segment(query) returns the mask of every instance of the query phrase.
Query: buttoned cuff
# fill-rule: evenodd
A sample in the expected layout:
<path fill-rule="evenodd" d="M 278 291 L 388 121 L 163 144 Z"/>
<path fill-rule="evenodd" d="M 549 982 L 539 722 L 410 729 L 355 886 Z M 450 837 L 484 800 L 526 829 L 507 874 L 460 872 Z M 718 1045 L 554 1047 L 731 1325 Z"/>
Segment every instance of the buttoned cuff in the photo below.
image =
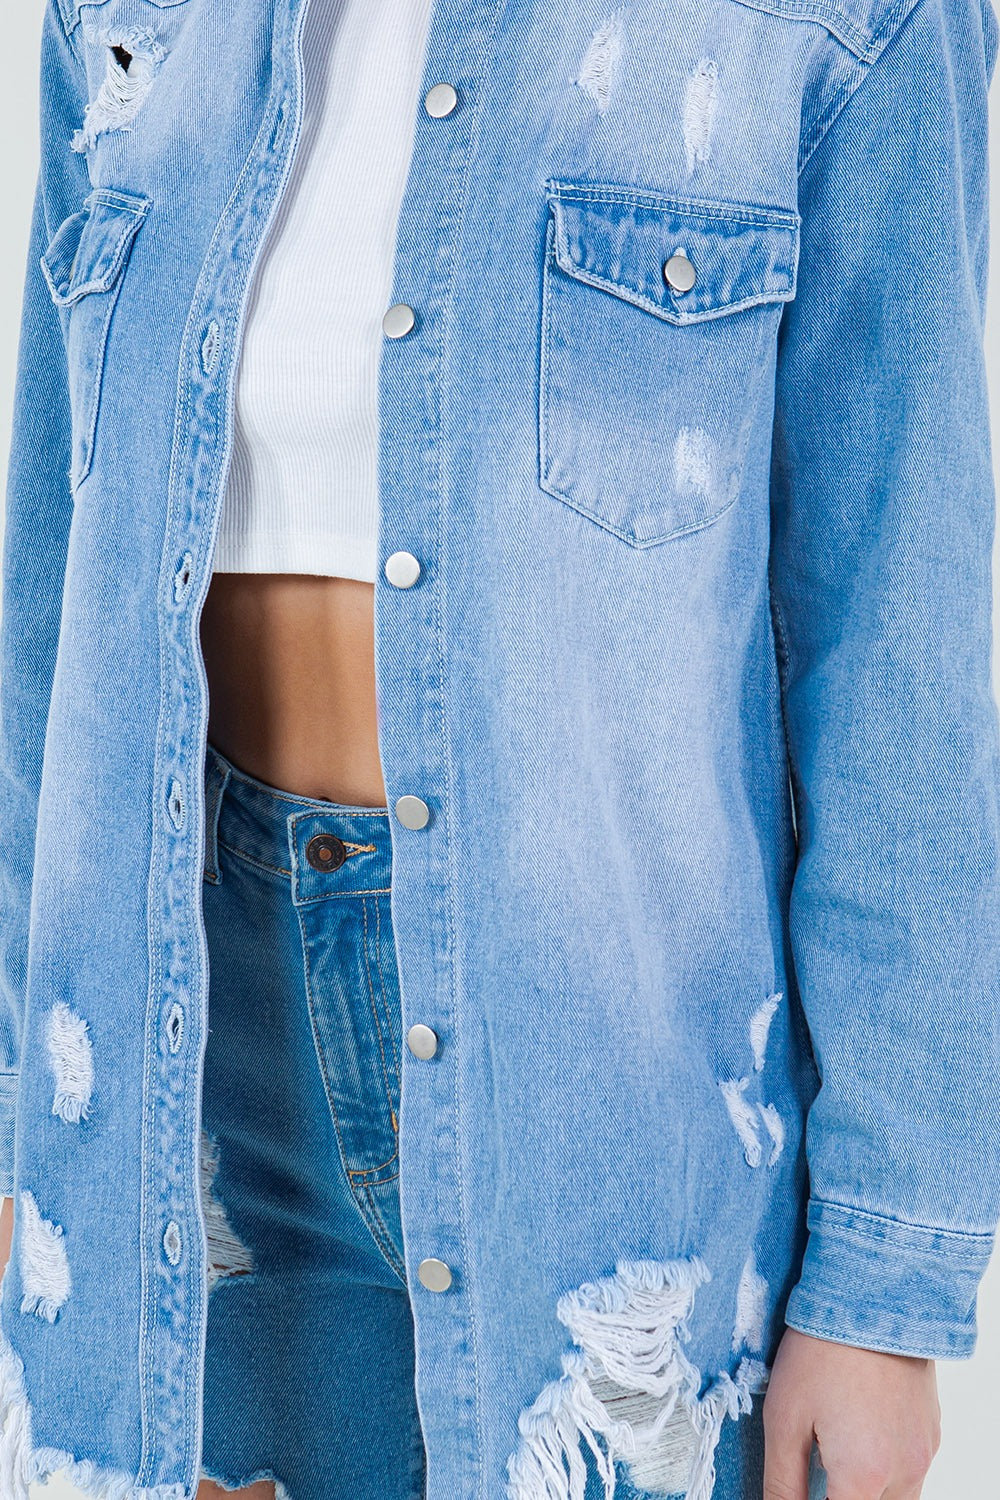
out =
<path fill-rule="evenodd" d="M 14 1073 L 0 1073 L 0 1197 L 13 1196 L 14 1133 L 19 1075 Z"/>
<path fill-rule="evenodd" d="M 922 1357 L 964 1359 L 972 1356 L 976 1342 L 976 1294 L 992 1252 L 993 1235 L 914 1225 L 853 1208 L 811 1199 L 807 1211 L 809 1234 L 800 1279 L 790 1294 L 785 1314 L 785 1324 L 813 1336 L 875 1350 Z"/>

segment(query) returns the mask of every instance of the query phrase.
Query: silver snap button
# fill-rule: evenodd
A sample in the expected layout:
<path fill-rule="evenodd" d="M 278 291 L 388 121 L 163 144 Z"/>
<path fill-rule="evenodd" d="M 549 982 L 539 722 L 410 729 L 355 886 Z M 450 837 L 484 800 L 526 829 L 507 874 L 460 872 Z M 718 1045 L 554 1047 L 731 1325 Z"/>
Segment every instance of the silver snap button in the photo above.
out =
<path fill-rule="evenodd" d="M 694 285 L 697 278 L 695 269 L 692 263 L 682 251 L 672 255 L 666 262 L 663 268 L 664 277 L 667 282 L 674 290 L 682 293 L 690 290 Z"/>
<path fill-rule="evenodd" d="M 429 1258 L 420 1262 L 417 1273 L 420 1281 L 427 1289 L 436 1292 L 441 1292 L 448 1289 L 452 1282 L 452 1273 L 449 1267 L 439 1259 Z"/>
<path fill-rule="evenodd" d="M 415 325 L 415 316 L 413 308 L 403 302 L 391 306 L 383 316 L 382 325 L 385 336 L 392 339 L 402 338 L 410 332 Z"/>
<path fill-rule="evenodd" d="M 456 106 L 458 101 L 458 94 L 452 85 L 448 83 L 439 83 L 431 88 L 426 95 L 424 102 L 427 114 L 434 118 L 442 118 L 450 114 Z"/>
<path fill-rule="evenodd" d="M 420 1060 L 428 1060 L 435 1055 L 438 1045 L 438 1038 L 433 1029 L 421 1022 L 410 1027 L 407 1033 L 407 1044 L 412 1054 Z"/>
<path fill-rule="evenodd" d="M 385 575 L 390 584 L 401 589 L 410 588 L 418 580 L 421 570 L 418 560 L 407 551 L 396 551 L 387 558 L 384 567 Z"/>
<path fill-rule="evenodd" d="M 395 812 L 398 819 L 406 828 L 414 830 L 423 829 L 430 820 L 430 810 L 427 804 L 417 796 L 411 795 L 403 795 L 395 802 Z"/>

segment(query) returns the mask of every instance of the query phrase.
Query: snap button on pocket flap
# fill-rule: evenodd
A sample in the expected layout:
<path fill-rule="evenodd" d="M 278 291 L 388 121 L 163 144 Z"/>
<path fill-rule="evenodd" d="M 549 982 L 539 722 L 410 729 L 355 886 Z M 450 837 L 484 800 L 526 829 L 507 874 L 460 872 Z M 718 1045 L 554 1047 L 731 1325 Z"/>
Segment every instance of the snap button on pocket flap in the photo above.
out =
<path fill-rule="evenodd" d="M 101 189 L 89 194 L 83 210 L 67 218 L 57 231 L 41 259 L 41 264 L 54 302 L 61 306 L 71 305 L 88 294 L 109 291 L 123 270 L 134 238 L 149 207 L 148 199 Z"/>
<path fill-rule="evenodd" d="M 546 191 L 555 221 L 554 252 L 558 267 L 577 280 L 605 289 L 670 322 L 682 324 L 711 318 L 762 303 L 792 299 L 795 293 L 800 217 L 797 213 L 745 204 L 710 203 L 603 185 L 572 184 L 549 181 Z"/>

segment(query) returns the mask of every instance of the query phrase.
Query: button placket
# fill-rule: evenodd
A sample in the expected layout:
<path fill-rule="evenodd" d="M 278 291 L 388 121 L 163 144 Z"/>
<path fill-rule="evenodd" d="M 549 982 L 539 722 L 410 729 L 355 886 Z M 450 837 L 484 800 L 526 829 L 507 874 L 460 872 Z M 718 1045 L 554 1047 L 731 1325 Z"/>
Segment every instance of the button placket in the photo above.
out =
<path fill-rule="evenodd" d="M 400 549 L 391 553 L 382 563 L 384 580 L 396 590 L 408 591 L 422 580 L 423 568 L 419 557 L 412 552 Z M 461 114 L 459 93 L 453 84 L 441 80 L 426 91 L 423 101 L 424 112 L 432 121 L 442 121 Z M 413 831 L 426 830 L 432 822 L 431 806 L 422 797 L 406 792 L 393 802 L 394 816 L 403 828 Z M 422 1287 L 434 1293 L 444 1292 L 453 1285 L 453 1271 L 446 1262 L 433 1255 L 420 1259 L 416 1269 L 416 1278 Z M 426 1064 L 439 1053 L 440 1041 L 435 1029 L 418 1021 L 406 1030 L 406 1042 L 410 1057 Z M 418 314 L 409 304 L 400 302 L 389 307 L 383 316 L 382 327 L 386 338 L 396 341 L 407 338 L 417 326 Z M 447 1235 L 447 1227 L 442 1225 L 442 1231 Z M 414 359 L 420 352 L 414 348 Z"/>

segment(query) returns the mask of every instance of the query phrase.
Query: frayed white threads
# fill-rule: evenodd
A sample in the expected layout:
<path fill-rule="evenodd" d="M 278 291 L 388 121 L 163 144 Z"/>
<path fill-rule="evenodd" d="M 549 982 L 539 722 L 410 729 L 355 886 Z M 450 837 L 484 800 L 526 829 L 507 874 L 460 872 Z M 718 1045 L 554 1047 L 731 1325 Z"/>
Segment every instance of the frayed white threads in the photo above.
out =
<path fill-rule="evenodd" d="M 59 1311 L 69 1297 L 71 1286 L 69 1265 L 62 1227 L 44 1219 L 32 1192 L 20 1190 L 20 1222 L 17 1228 L 21 1279 L 24 1290 L 20 1306 L 22 1312 L 35 1314 L 53 1323 Z"/>
<path fill-rule="evenodd" d="M 30 1409 L 25 1390 L 23 1363 L 4 1334 L 0 1330 L 0 1495 L 5 1500 L 29 1500 L 29 1485 L 44 1483 L 57 1472 L 76 1490 L 94 1500 L 185 1500 L 185 1489 L 180 1483 L 141 1488 L 127 1474 L 99 1467 L 91 1460 L 77 1461 L 71 1453 L 52 1447 L 33 1450 Z"/>
<path fill-rule="evenodd" d="M 776 991 L 765 1000 L 751 1019 L 750 1026 L 750 1040 L 754 1061 L 754 1069 L 759 1072 L 763 1069 L 765 1061 L 767 1042 L 770 1026 L 782 998 L 782 994 Z"/>
<path fill-rule="evenodd" d="M 770 1168 L 776 1163 L 782 1152 L 785 1142 L 785 1128 L 784 1123 L 775 1105 L 770 1103 L 757 1105 L 760 1115 L 772 1141 L 772 1148 L 767 1164 Z"/>
<path fill-rule="evenodd" d="M 768 1290 L 767 1282 L 757 1271 L 754 1257 L 752 1253 L 744 1266 L 738 1286 L 736 1312 L 732 1342 L 732 1350 L 738 1353 L 743 1347 L 755 1352 L 762 1349 Z"/>
<path fill-rule="evenodd" d="M 234 1232 L 222 1203 L 214 1192 L 214 1180 L 219 1164 L 219 1147 L 203 1128 L 201 1136 L 200 1175 L 202 1207 L 205 1223 L 208 1258 L 207 1278 L 209 1291 L 221 1277 L 248 1273 L 253 1270 L 254 1262 L 250 1251 Z"/>
<path fill-rule="evenodd" d="M 68 1123 L 77 1123 L 88 1116 L 94 1077 L 92 1049 L 86 1021 L 64 1001 L 59 1001 L 50 1009 L 46 1031 L 46 1042 L 49 1059 L 55 1076 L 55 1089 L 52 1112 Z"/>
<path fill-rule="evenodd" d="M 718 65 L 713 59 L 702 57 L 687 81 L 684 106 L 683 123 L 688 175 L 692 174 L 696 166 L 708 160 L 711 154 L 711 142 L 718 102 Z"/>
<path fill-rule="evenodd" d="M 616 10 L 594 34 L 581 63 L 578 76 L 572 81 L 592 99 L 601 115 L 606 114 L 617 79 L 621 61 L 624 7 Z"/>
<path fill-rule="evenodd" d="M 104 45 L 107 50 L 105 75 L 95 97 L 86 107 L 82 126 L 72 137 L 71 146 L 74 151 L 85 152 L 93 148 L 100 136 L 109 132 L 129 128 L 149 92 L 156 70 L 164 55 L 163 49 L 149 33 L 134 28 L 88 34 L 88 40 Z M 119 51 L 129 54 L 127 67 L 123 66 L 117 55 Z"/>
<path fill-rule="evenodd" d="M 684 426 L 679 429 L 674 446 L 675 477 L 678 490 L 698 493 L 709 499 L 714 491 L 717 465 L 716 445 L 708 433 L 700 427 L 691 428 Z"/>
<path fill-rule="evenodd" d="M 614 1500 L 617 1459 L 627 1462 L 633 1475 L 669 1472 L 671 1485 L 682 1468 L 687 1500 L 709 1500 L 714 1483 L 714 1453 L 723 1416 L 750 1409 L 750 1392 L 767 1380 L 766 1368 L 757 1361 L 742 1361 L 734 1378 L 724 1372 L 699 1401 L 700 1376 L 680 1347 L 690 1337 L 689 1322 L 696 1288 L 710 1277 L 704 1262 L 696 1257 L 664 1263 L 618 1261 L 614 1274 L 560 1297 L 556 1311 L 578 1347 L 562 1356 L 562 1376 L 549 1382 L 519 1420 L 520 1446 L 508 1460 L 508 1500 L 584 1500 L 587 1472 L 582 1444 L 586 1443 L 604 1486 L 605 1500 Z"/>
<path fill-rule="evenodd" d="M 743 1146 L 745 1158 L 749 1166 L 756 1168 L 760 1165 L 762 1158 L 762 1146 L 757 1124 L 757 1116 L 753 1106 L 744 1097 L 751 1078 L 745 1077 L 741 1079 L 719 1082 L 731 1120 Z"/>

